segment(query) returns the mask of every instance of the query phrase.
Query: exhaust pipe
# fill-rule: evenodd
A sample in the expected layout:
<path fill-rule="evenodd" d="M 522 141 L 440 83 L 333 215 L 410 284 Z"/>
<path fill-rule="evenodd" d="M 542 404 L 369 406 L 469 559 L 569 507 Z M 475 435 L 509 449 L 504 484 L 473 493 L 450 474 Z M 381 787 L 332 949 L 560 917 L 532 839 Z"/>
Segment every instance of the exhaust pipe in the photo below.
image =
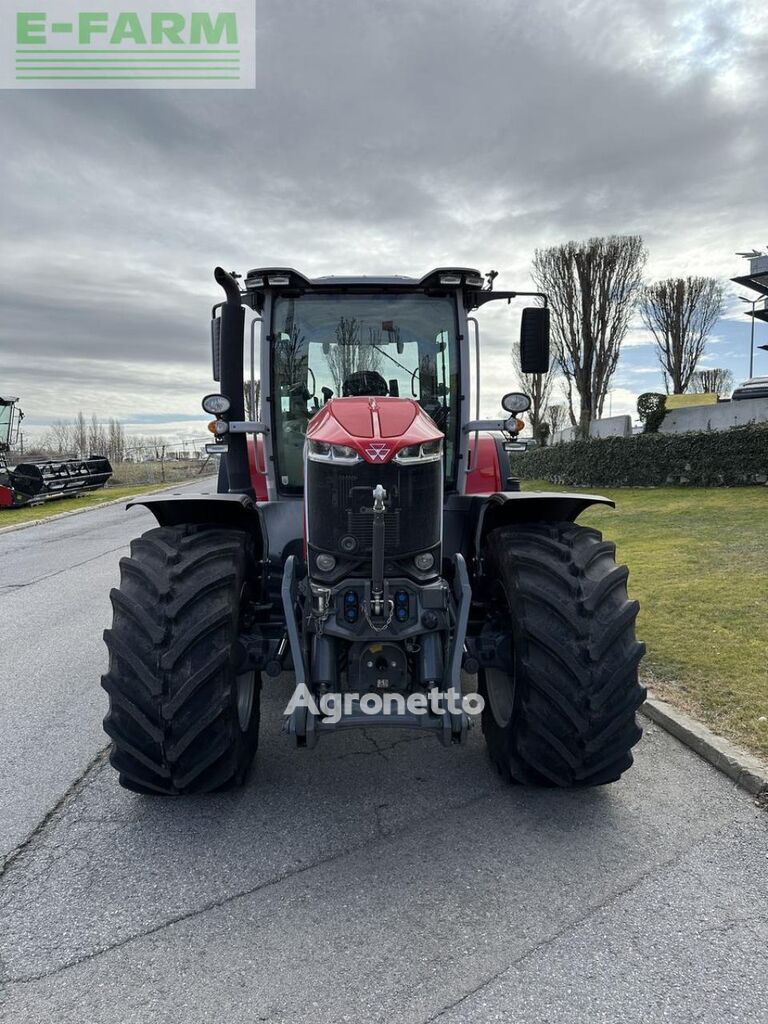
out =
<path fill-rule="evenodd" d="M 239 421 L 245 420 L 243 340 L 245 315 L 239 287 L 235 278 L 221 267 L 216 267 L 214 273 L 215 279 L 225 292 L 226 301 L 221 308 L 221 367 L 220 374 L 221 392 L 230 400 L 230 409 L 226 416 L 226 420 Z M 228 449 L 226 459 L 229 493 L 240 493 L 255 498 L 250 476 L 247 447 L 247 434 L 231 433 L 227 435 Z"/>

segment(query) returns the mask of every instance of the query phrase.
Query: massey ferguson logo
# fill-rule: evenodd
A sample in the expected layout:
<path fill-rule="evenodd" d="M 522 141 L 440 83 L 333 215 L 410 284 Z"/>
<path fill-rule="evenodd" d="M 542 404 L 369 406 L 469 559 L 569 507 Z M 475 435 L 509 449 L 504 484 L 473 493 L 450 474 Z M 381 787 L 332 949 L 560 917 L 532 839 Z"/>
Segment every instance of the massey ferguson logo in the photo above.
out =
<path fill-rule="evenodd" d="M 390 454 L 391 448 L 382 443 L 373 442 L 365 451 L 366 455 L 369 457 L 371 461 L 384 461 Z"/>

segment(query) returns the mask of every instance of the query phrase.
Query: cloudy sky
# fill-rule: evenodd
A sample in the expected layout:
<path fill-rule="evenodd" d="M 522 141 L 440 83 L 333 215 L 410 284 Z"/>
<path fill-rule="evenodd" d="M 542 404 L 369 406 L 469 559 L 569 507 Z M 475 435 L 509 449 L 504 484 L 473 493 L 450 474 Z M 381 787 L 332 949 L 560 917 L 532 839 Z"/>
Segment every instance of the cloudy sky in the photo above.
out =
<path fill-rule="evenodd" d="M 549 0 L 545 3 L 463 0 L 257 0 L 257 87 L 255 91 L 0 91 L 0 207 L 3 245 L 0 251 L 0 391 L 22 395 L 31 430 L 79 411 L 124 419 L 131 432 L 200 433 L 199 397 L 209 388 L 208 314 L 217 293 L 210 274 L 216 263 L 241 270 L 260 265 L 292 265 L 309 276 L 331 273 L 422 273 L 447 263 L 499 270 L 498 287 L 527 287 L 534 248 L 603 233 L 642 233 L 649 250 L 648 277 L 697 272 L 728 277 L 744 270 L 734 251 L 768 244 L 765 180 L 768 150 L 764 119 L 768 54 L 768 4 L 760 0 Z M 662 383 L 646 332 L 637 325 L 630 332 L 614 383 L 612 412 L 634 412 L 633 396 Z M 485 412 L 493 412 L 511 377 L 509 350 L 517 328 L 507 311 L 483 311 Z M 749 329 L 733 289 L 728 312 L 709 342 L 706 365 L 730 367 L 738 379 L 747 375 Z M 768 373 L 768 354 L 757 352 L 755 373 Z"/>

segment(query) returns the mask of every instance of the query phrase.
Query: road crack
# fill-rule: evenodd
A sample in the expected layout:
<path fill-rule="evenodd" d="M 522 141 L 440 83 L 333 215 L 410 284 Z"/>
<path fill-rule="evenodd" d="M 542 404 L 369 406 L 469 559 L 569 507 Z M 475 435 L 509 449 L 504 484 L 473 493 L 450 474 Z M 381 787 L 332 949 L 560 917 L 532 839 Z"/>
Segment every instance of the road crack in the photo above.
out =
<path fill-rule="evenodd" d="M 429 739 L 435 739 L 431 734 L 422 734 L 415 736 L 406 737 L 385 745 L 380 744 L 374 737 L 368 734 L 365 728 L 361 728 L 360 732 L 368 742 L 372 744 L 373 749 L 369 750 L 361 750 L 349 751 L 335 756 L 332 760 L 342 760 L 354 757 L 361 757 L 380 756 L 387 761 L 390 759 L 386 756 L 386 752 L 399 746 Z"/>
<path fill-rule="evenodd" d="M 0 869 L 0 884 L 18 859 L 29 849 L 36 839 L 70 799 L 74 798 L 87 783 L 92 775 L 105 761 L 109 744 L 101 749 L 97 753 L 88 763 L 83 771 L 71 784 L 63 794 L 22 841 L 15 846 L 3 859 Z"/>
<path fill-rule="evenodd" d="M 540 940 L 517 957 L 431 1016 L 423 1020 L 420 1024 L 432 1024 L 479 993 L 490 986 L 534 955 L 545 950 L 565 936 L 574 931 L 601 911 L 639 887 L 646 881 L 663 872 L 673 869 L 695 849 L 711 842 L 713 837 L 707 833 L 696 843 L 678 851 L 674 855 L 643 872 L 636 878 L 589 908 L 582 914 L 568 922 L 551 934 Z"/>
<path fill-rule="evenodd" d="M 117 547 L 107 550 L 76 563 L 71 564 L 49 573 L 28 581 L 3 585 L 0 589 L 0 596 L 18 591 L 63 574 L 70 571 L 81 567 L 108 555 L 127 549 L 128 545 L 125 542 Z"/>
<path fill-rule="evenodd" d="M 417 827 L 422 828 L 422 823 L 397 831 L 381 833 L 379 820 L 374 838 L 347 847 L 328 855 L 286 871 L 247 888 L 210 901 L 202 906 L 167 919 L 142 931 L 130 935 L 75 958 L 53 969 L 28 975 L 6 976 L 3 980 L 5 987 L 31 984 L 54 977 L 73 968 L 148 937 L 158 934 L 171 927 L 224 907 L 344 858 L 349 857 L 375 846 L 383 840 L 388 841 L 401 835 L 406 835 Z M 488 790 L 466 800 L 442 808 L 443 813 L 459 811 L 487 799 L 496 794 L 497 790 Z M 42 822 L 35 834 L 44 826 Z M 46 817 L 49 821 L 53 812 Z"/>

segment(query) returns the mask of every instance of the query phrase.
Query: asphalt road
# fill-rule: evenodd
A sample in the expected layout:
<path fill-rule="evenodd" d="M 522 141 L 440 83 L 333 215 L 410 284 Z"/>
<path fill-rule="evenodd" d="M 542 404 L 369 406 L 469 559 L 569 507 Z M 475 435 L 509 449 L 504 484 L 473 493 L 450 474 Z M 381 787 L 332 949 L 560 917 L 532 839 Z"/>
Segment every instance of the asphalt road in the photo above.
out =
<path fill-rule="evenodd" d="M 533 791 L 505 786 L 491 769 L 478 728 L 465 748 L 446 751 L 432 737 L 370 730 L 324 739 L 315 751 L 295 751 L 280 733 L 281 713 L 291 689 L 290 677 L 266 684 L 260 748 L 249 783 L 238 793 L 168 802 L 122 792 L 103 756 L 102 630 L 109 620 L 108 593 L 129 538 L 152 524 L 147 513 L 117 506 L 0 536 L 0 851 L 6 858 L 0 877 L 0 1020 L 6 1023 L 210 1024 L 249 1022 L 467 1022 L 724 1024 L 768 1022 L 768 815 L 715 770 L 649 723 L 633 770 L 615 786 L 584 792 Z"/>

